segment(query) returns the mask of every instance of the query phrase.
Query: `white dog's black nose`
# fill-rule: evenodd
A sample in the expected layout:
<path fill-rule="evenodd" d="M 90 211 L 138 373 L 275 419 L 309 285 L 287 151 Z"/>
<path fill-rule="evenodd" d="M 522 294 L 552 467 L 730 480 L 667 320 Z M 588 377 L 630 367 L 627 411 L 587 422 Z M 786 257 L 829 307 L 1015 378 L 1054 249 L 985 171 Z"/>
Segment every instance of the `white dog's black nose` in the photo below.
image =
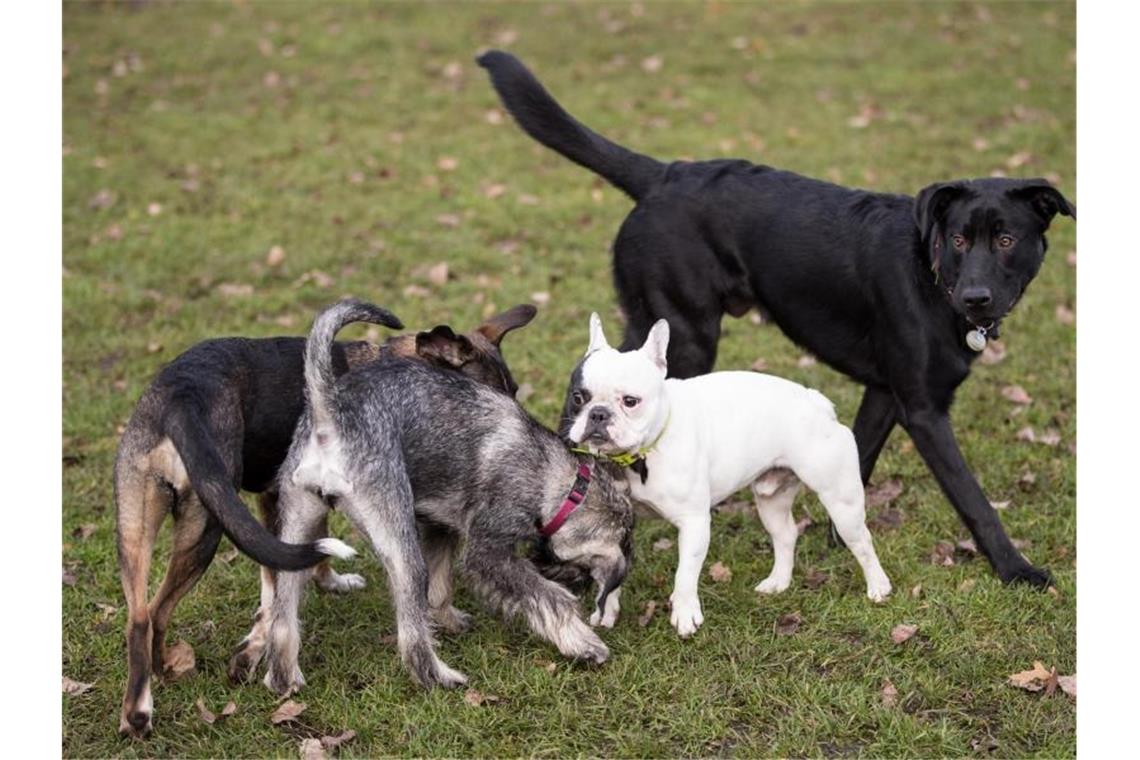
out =
<path fill-rule="evenodd" d="M 599 425 L 607 423 L 613 414 L 607 407 L 597 406 L 590 410 L 588 417 L 588 422 Z"/>

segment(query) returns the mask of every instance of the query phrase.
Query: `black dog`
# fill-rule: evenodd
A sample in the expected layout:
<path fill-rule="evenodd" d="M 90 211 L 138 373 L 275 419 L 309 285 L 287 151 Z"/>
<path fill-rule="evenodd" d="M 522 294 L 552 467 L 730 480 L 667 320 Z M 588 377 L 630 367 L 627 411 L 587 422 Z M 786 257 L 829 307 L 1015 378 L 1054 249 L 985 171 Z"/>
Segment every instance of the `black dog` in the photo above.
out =
<path fill-rule="evenodd" d="M 902 425 L 1002 581 L 1026 581 L 1041 587 L 1051 584 L 1049 572 L 1032 566 L 1013 546 L 957 446 L 948 415 L 956 387 L 968 376 L 972 360 L 1039 270 L 1046 248 L 1045 232 L 1057 212 L 1075 218 L 1075 207 L 1045 180 L 982 179 L 937 183 L 923 189 L 916 198 L 850 189 L 741 160 L 663 163 L 613 144 L 570 117 L 515 57 L 495 50 L 478 58 L 509 111 L 532 138 L 607 179 L 638 202 L 620 228 L 614 246 L 614 277 L 620 303 L 628 320 L 621 350 L 640 347 L 656 319 L 667 318 L 672 332 L 667 357 L 670 375 L 684 378 L 712 370 L 723 312 L 739 317 L 757 305 L 794 341 L 867 388 L 854 425 L 865 483 L 893 426 Z"/>

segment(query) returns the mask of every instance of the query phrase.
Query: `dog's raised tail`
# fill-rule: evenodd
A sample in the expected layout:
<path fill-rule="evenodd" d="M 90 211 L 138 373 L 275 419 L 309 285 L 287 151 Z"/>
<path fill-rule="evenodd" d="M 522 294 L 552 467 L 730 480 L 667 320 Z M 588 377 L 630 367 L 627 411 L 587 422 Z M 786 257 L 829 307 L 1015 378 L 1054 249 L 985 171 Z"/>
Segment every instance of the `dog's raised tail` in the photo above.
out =
<path fill-rule="evenodd" d="M 209 412 L 201 398 L 191 395 L 176 395 L 171 401 L 163 419 L 163 430 L 178 452 L 192 487 L 205 507 L 220 523 L 224 532 L 239 550 L 260 564 L 275 570 L 294 571 L 311 567 L 329 556 L 348 558 L 356 554 L 353 549 L 337 539 L 329 538 L 306 544 L 286 543 L 273 536 L 250 512 L 238 494 L 223 460 L 205 423 Z"/>
<path fill-rule="evenodd" d="M 489 72 L 492 84 L 508 110 L 523 129 L 534 139 L 578 164 L 602 176 L 636 201 L 664 176 L 666 165 L 647 156 L 631 151 L 608 140 L 577 121 L 558 104 L 519 59 L 504 51 L 492 50 L 478 56 L 477 63 Z"/>
<path fill-rule="evenodd" d="M 394 329 L 400 329 L 404 326 L 397 317 L 385 309 L 357 299 L 344 299 L 321 312 L 315 319 L 306 343 L 305 372 L 307 398 L 312 419 L 314 430 L 318 431 L 330 424 L 329 403 L 336 379 L 332 358 L 332 345 L 336 335 L 344 326 L 357 321 L 381 325 Z"/>

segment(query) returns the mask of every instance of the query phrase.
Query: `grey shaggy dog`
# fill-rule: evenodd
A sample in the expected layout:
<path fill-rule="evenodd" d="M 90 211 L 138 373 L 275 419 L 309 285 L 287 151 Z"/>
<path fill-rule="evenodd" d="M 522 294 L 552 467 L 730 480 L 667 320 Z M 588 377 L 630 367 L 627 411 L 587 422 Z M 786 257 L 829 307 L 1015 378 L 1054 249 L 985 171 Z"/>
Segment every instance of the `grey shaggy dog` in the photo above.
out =
<path fill-rule="evenodd" d="M 606 592 L 621 585 L 630 563 L 633 509 L 626 491 L 606 468 L 595 468 L 584 501 L 545 542 L 539 531 L 559 510 L 575 482 L 581 460 L 513 400 L 463 376 L 400 360 L 380 360 L 335 378 L 330 351 L 336 332 L 350 322 L 383 320 L 385 311 L 359 301 L 345 300 L 318 315 L 307 342 L 305 370 L 308 404 L 279 477 L 279 533 L 283 541 L 311 541 L 330 507 L 342 511 L 371 544 L 385 567 L 395 608 L 400 656 L 413 678 L 424 687 L 461 685 L 467 677 L 444 664 L 434 652 L 433 627 L 458 632 L 468 627 L 468 616 L 452 606 L 452 560 L 458 549 L 460 569 L 479 597 L 506 616 L 518 616 L 568 658 L 599 664 L 608 658 L 608 648 L 580 617 L 576 598 L 564 587 L 544 577 L 533 562 L 515 553 L 520 542 L 542 544 L 542 554 L 554 567 L 592 578 L 601 590 L 597 600 L 604 606 Z M 284 696 L 305 684 L 298 662 L 300 643 L 299 607 L 306 572 L 281 572 L 269 612 L 257 621 L 244 649 L 252 671 L 265 647 L 267 687 Z M 417 518 L 424 528 L 423 549 L 417 534 Z"/>

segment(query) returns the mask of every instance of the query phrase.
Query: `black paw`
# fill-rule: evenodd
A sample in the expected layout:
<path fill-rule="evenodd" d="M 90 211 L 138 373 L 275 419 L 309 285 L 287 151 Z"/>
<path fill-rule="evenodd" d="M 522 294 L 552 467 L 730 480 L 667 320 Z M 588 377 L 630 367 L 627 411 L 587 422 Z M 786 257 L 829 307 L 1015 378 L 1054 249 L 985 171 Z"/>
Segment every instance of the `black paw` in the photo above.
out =
<path fill-rule="evenodd" d="M 1027 563 L 1004 571 L 999 571 L 999 576 L 1003 582 L 1007 584 L 1026 583 L 1041 589 L 1045 589 L 1055 584 L 1050 572 L 1043 568 L 1038 568 Z"/>

